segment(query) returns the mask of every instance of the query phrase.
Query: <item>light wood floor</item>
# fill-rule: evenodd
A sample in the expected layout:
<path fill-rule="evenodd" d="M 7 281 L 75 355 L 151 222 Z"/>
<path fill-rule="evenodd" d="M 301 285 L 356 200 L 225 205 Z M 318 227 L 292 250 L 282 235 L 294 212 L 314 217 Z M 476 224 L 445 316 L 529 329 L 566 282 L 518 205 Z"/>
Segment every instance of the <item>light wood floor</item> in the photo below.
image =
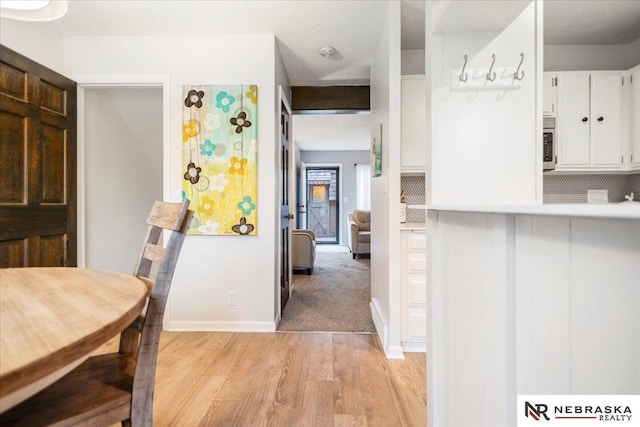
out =
<path fill-rule="evenodd" d="M 339 426 L 426 426 L 426 395 L 425 354 L 408 352 L 406 360 L 386 360 L 382 352 L 376 335 L 365 335 L 330 333 L 251 333 L 163 332 L 160 343 L 154 401 L 154 426 L 310 426 L 314 427 Z"/>

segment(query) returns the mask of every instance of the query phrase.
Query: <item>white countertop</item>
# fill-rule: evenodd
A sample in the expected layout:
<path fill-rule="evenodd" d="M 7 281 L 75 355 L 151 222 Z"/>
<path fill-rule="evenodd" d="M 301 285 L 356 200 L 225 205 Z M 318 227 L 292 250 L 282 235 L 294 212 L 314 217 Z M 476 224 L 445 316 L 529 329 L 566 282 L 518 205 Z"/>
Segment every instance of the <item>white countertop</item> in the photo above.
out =
<path fill-rule="evenodd" d="M 401 223 L 400 226 L 400 230 L 403 231 L 423 231 L 427 228 L 425 223 L 412 223 L 406 222 L 408 223 Z"/>
<path fill-rule="evenodd" d="M 532 205 L 431 205 L 427 207 L 428 210 L 439 211 L 469 212 L 507 214 L 528 215 L 540 215 L 561 216 L 624 219 L 631 219 L 640 220 L 640 202 L 627 203 L 591 204 L 554 204 Z"/>

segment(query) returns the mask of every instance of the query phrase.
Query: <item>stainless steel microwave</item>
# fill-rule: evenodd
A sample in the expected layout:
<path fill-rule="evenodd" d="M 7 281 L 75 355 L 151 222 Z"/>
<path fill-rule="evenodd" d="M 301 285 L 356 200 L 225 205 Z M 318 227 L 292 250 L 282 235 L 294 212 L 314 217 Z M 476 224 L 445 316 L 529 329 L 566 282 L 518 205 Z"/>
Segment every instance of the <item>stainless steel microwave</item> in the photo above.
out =
<path fill-rule="evenodd" d="M 557 160 L 556 122 L 556 117 L 543 117 L 543 170 L 551 170 L 555 169 Z"/>

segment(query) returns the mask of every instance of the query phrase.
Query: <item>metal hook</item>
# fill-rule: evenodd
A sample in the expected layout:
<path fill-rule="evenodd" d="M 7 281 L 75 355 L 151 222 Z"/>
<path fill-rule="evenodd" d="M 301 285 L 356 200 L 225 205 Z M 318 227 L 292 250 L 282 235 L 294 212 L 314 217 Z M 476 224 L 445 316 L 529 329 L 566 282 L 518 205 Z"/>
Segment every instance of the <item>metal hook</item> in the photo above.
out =
<path fill-rule="evenodd" d="M 519 81 L 523 80 L 524 74 L 525 74 L 524 70 L 520 72 L 520 68 L 523 62 L 524 58 L 524 54 L 522 53 L 520 54 L 521 58 L 521 59 L 516 71 L 513 75 L 514 79 Z"/>
<path fill-rule="evenodd" d="M 492 63 L 490 67 L 489 71 L 486 76 L 486 79 L 490 81 L 494 81 L 496 77 L 496 73 L 494 71 L 492 74 L 493 67 L 495 63 L 495 54 L 492 54 Z"/>
<path fill-rule="evenodd" d="M 465 53 L 464 58 L 464 64 L 460 75 L 459 76 L 459 80 L 462 82 L 466 82 L 468 78 L 468 74 L 464 72 L 467 64 L 467 56 Z"/>

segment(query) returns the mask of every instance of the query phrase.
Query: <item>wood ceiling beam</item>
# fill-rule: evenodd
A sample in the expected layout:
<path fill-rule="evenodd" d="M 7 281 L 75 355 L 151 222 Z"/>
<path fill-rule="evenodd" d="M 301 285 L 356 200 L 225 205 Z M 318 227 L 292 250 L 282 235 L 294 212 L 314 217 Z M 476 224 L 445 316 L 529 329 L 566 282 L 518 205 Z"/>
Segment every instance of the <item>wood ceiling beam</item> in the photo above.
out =
<path fill-rule="evenodd" d="M 294 114 L 316 114 L 347 113 L 370 112 L 370 86 L 294 86 L 292 89 L 292 109 Z"/>

